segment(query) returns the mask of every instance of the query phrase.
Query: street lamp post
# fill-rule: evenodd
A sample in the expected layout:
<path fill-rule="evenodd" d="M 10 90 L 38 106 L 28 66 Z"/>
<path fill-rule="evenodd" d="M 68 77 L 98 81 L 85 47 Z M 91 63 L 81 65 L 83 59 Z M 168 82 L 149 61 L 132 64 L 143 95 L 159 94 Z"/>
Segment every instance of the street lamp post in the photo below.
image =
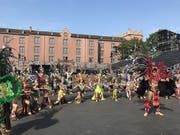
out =
<path fill-rule="evenodd" d="M 112 73 L 112 69 L 113 57 L 113 52 L 111 52 L 110 59 L 111 57 L 110 68 L 110 73 Z"/>
<path fill-rule="evenodd" d="M 19 67 L 21 55 L 22 54 L 18 53 L 18 70 L 19 68 Z"/>

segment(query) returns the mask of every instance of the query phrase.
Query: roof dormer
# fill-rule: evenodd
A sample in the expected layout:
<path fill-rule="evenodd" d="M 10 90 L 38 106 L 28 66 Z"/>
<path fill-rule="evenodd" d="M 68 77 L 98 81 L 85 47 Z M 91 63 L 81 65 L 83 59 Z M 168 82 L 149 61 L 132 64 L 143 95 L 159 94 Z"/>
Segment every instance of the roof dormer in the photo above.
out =
<path fill-rule="evenodd" d="M 71 35 L 70 31 L 66 28 L 64 28 L 64 29 L 60 34 L 63 38 L 67 38 L 71 37 Z"/>

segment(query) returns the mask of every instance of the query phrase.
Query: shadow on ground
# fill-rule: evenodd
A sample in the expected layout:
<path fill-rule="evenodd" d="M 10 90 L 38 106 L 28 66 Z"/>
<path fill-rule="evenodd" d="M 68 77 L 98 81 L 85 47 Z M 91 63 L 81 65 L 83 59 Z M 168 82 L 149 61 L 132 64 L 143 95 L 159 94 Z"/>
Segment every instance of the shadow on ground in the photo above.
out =
<path fill-rule="evenodd" d="M 58 123 L 58 119 L 53 119 L 54 114 L 58 113 L 62 108 L 63 107 L 59 108 L 55 108 L 51 110 L 44 110 L 34 117 L 37 117 L 34 120 L 19 124 L 15 125 L 12 130 L 11 135 L 17 135 L 17 133 L 18 131 L 18 134 L 22 134 L 28 130 L 31 130 L 29 129 L 33 128 L 37 130 L 38 130 L 42 129 L 47 128 L 54 125 L 54 124 Z"/>

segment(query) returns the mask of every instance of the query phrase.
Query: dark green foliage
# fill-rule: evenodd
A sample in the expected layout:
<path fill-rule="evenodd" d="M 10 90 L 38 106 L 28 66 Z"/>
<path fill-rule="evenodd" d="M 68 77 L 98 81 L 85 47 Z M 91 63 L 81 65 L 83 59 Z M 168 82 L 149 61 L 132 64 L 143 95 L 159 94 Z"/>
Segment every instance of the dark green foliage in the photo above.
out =
<path fill-rule="evenodd" d="M 139 40 L 135 38 L 135 39 L 130 40 L 126 40 L 122 41 L 122 43 L 118 46 L 114 48 L 119 51 L 121 55 L 121 59 L 125 59 L 125 58 L 129 57 L 129 55 L 136 57 L 137 56 L 141 55 L 145 55 L 149 54 L 146 52 L 148 52 L 148 48 L 145 43 L 141 40 Z"/>

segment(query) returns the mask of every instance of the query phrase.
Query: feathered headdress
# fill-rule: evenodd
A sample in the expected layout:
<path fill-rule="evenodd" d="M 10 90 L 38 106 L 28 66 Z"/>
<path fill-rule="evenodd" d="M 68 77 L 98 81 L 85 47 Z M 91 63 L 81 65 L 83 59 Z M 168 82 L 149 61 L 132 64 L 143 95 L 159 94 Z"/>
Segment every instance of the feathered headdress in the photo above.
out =
<path fill-rule="evenodd" d="M 134 69 L 137 71 L 141 71 L 142 76 L 143 75 L 145 74 L 149 76 L 150 77 L 154 76 L 153 75 L 152 72 L 156 70 L 161 78 L 167 78 L 168 76 L 167 70 L 168 68 L 163 62 L 159 62 L 156 64 L 153 62 L 151 58 L 142 57 L 137 59 L 134 62 Z"/>

